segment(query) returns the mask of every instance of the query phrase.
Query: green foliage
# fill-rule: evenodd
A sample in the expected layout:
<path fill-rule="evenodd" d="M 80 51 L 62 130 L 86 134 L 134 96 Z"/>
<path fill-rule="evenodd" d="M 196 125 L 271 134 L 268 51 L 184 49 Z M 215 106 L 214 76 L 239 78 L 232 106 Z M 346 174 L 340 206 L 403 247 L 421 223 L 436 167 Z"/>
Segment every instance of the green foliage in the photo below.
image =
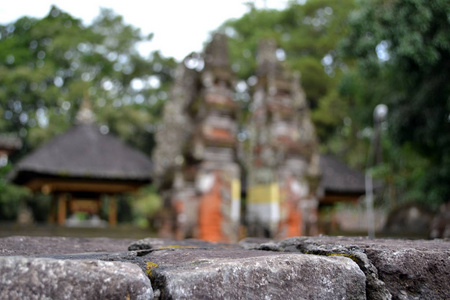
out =
<path fill-rule="evenodd" d="M 116 199 L 117 199 L 117 218 L 119 223 L 129 223 L 133 221 L 132 202 L 131 204 L 132 197 L 129 195 L 118 195 Z"/>
<path fill-rule="evenodd" d="M 449 75 L 450 44 L 449 25 L 450 5 L 449 1 L 403 0 L 339 1 L 311 0 L 302 5 L 292 1 L 284 11 L 250 9 L 241 19 L 227 21 L 221 28 L 230 38 L 230 51 L 234 68 L 242 81 L 253 75 L 256 63 L 255 56 L 258 40 L 267 37 L 274 38 L 286 54 L 286 65 L 302 73 L 302 80 L 312 111 L 312 115 L 321 143 L 321 151 L 334 153 L 345 158 L 353 167 L 366 168 L 373 130 L 373 110 L 378 103 L 386 103 L 389 108 L 388 128 L 383 139 L 384 162 L 374 170 L 376 176 L 386 182 L 386 198 L 395 204 L 410 201 L 424 201 L 436 205 L 450 199 L 450 116 L 450 94 Z"/>
<path fill-rule="evenodd" d="M 20 206 L 26 199 L 30 197 L 30 192 L 25 188 L 15 185 L 11 184 L 6 181 L 6 175 L 11 169 L 13 165 L 9 164 L 5 166 L 0 168 L 0 221 L 15 221 L 17 218 L 17 214 Z"/>
<path fill-rule="evenodd" d="M 428 204 L 428 199 L 423 185 L 420 180 L 425 177 L 430 164 L 429 160 L 417 153 L 410 144 L 405 144 L 399 147 L 392 144 L 391 139 L 385 138 L 383 144 L 385 161 L 374 167 L 372 171 L 374 178 L 381 179 L 386 185 L 384 200 L 391 208 L 410 202 Z"/>
<path fill-rule="evenodd" d="M 98 17 L 88 26 L 83 25 L 81 21 L 60 10 L 56 7 L 52 7 L 48 15 L 41 19 L 24 17 L 10 24 L 0 25 L 0 132 L 14 133 L 23 139 L 23 149 L 11 158 L 13 162 L 56 135 L 65 131 L 75 123 L 75 117 L 83 99 L 90 100 L 99 125 L 150 156 L 154 145 L 154 132 L 161 118 L 163 105 L 166 101 L 176 62 L 173 58 L 165 58 L 158 52 L 154 52 L 145 59 L 137 50 L 138 43 L 151 40 L 152 35 L 142 36 L 139 30 L 124 23 L 122 17 L 107 9 L 103 9 Z M 42 195 L 31 196 L 25 189 L 6 183 L 4 179 L 5 172 L 1 177 L 0 208 L 0 219 L 15 220 L 20 200 L 27 196 L 27 205 L 33 210 L 36 221 L 46 221 L 51 199 Z M 120 198 L 118 203 L 120 211 L 118 220 L 129 221 L 134 217 L 129 199 Z"/>
<path fill-rule="evenodd" d="M 24 140 L 23 154 L 38 146 L 55 135 L 64 131 L 74 123 L 74 118 L 83 99 L 90 98 L 99 124 L 108 126 L 112 132 L 150 154 L 153 144 L 153 125 L 158 122 L 162 104 L 167 98 L 167 92 L 176 62 L 172 59 L 163 58 L 158 52 L 147 58 L 142 57 L 136 49 L 137 43 L 151 39 L 151 36 L 143 37 L 138 29 L 123 23 L 123 18 L 104 8 L 91 25 L 85 27 L 81 21 L 53 6 L 48 15 L 41 20 L 24 17 L 11 24 L 0 25 L 0 101 L 0 112 L 5 122 L 0 122 L 0 131 L 18 133 Z M 132 120 L 127 129 L 120 128 L 121 124 Z"/>
<path fill-rule="evenodd" d="M 319 134 L 319 138 L 324 142 L 334 135 L 337 127 L 342 126 L 342 121 L 346 116 L 345 109 L 348 104 L 334 90 L 342 71 L 347 65 L 337 57 L 337 48 L 338 42 L 346 33 L 347 29 L 346 22 L 347 14 L 354 6 L 354 0 L 337 1 L 321 0 L 311 0 L 302 5 L 292 1 L 285 10 L 259 10 L 254 7 L 240 19 L 230 20 L 224 23 L 220 29 L 230 37 L 229 46 L 233 67 L 241 80 L 246 80 L 253 75 L 256 65 L 256 51 L 259 41 L 264 38 L 272 38 L 276 40 L 280 48 L 284 50 L 286 58 L 286 65 L 302 74 L 302 84 L 313 112 L 313 119 Z"/>
<path fill-rule="evenodd" d="M 47 222 L 51 207 L 51 200 L 52 196 L 51 195 L 47 195 L 40 193 L 36 193 L 38 194 L 33 195 L 33 197 L 28 198 L 26 202 L 26 206 L 31 209 L 32 214 L 35 222 L 43 223 Z"/>
<path fill-rule="evenodd" d="M 135 224 L 141 227 L 148 227 L 153 225 L 154 218 L 157 212 L 161 209 L 162 205 L 162 201 L 161 197 L 157 194 L 157 190 L 155 186 L 150 185 L 140 189 L 139 193 L 133 201 L 133 208 L 134 220 Z"/>
<path fill-rule="evenodd" d="M 285 54 L 284 62 L 289 68 L 302 73 L 302 83 L 309 101 L 323 152 L 332 152 L 346 158 L 352 166 L 365 167 L 373 123 L 373 109 L 379 102 L 389 105 L 388 129 L 383 137 L 384 162 L 374 168 L 374 175 L 387 183 L 386 196 L 393 204 L 411 201 L 422 201 L 436 205 L 450 199 L 450 79 L 450 2 L 445 0 L 377 0 L 353 1 L 310 0 L 301 5 L 292 0 L 285 10 L 259 10 L 251 6 L 249 12 L 240 18 L 227 21 L 219 28 L 229 36 L 229 47 L 233 69 L 249 91 L 256 64 L 256 48 L 262 38 L 274 38 Z M 176 63 L 172 58 L 164 58 L 158 51 L 144 59 L 135 48 L 139 42 L 151 40 L 151 36 L 142 36 L 138 29 L 124 23 L 122 17 L 109 10 L 103 10 L 91 25 L 85 27 L 81 21 L 53 7 L 47 16 L 41 19 L 24 17 L 10 24 L 0 25 L 0 131 L 15 133 L 23 138 L 24 147 L 14 161 L 49 139 L 72 126 L 81 101 L 86 98 L 91 100 L 98 124 L 149 155 L 154 147 L 154 131 L 160 120 Z M 0 220 L 13 220 L 23 198 L 35 210 L 42 212 L 36 219 L 45 220 L 48 198 L 31 198 L 25 189 L 6 183 L 4 176 L 10 165 L 0 173 Z M 141 225 L 148 224 L 161 203 L 152 187 L 147 187 L 133 200 L 124 197 L 119 203 L 123 213 L 120 218 L 128 221 L 134 218 Z M 248 94 L 238 93 L 244 106 L 248 105 Z"/>
<path fill-rule="evenodd" d="M 358 86 L 348 94 L 357 99 L 358 111 L 364 116 L 370 116 L 372 110 L 375 105 L 382 102 L 389 106 L 389 131 L 392 142 L 402 149 L 408 144 L 417 153 L 416 157 L 424 157 L 429 163 L 422 176 L 406 175 L 408 180 L 415 183 L 422 193 L 420 197 L 435 205 L 450 200 L 450 133 L 449 111 L 450 105 L 450 37 L 448 33 L 450 28 L 450 2 L 438 0 L 431 1 L 423 0 L 395 0 L 391 1 L 374 0 L 363 2 L 360 9 L 351 15 L 350 30 L 342 45 L 343 52 L 349 57 L 356 58 L 358 67 L 352 75 L 353 79 L 347 78 L 348 82 L 343 84 L 343 92 L 347 86 Z M 418 158 L 420 167 L 425 167 Z"/>

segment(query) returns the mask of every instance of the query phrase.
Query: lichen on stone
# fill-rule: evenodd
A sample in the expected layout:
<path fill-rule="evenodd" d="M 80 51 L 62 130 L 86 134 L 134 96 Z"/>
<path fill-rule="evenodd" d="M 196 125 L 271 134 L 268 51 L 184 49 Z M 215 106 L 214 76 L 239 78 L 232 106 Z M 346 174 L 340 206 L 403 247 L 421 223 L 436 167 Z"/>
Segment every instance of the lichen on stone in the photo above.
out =
<path fill-rule="evenodd" d="M 158 267 L 158 264 L 151 262 L 147 262 L 146 265 L 146 271 L 144 271 L 148 274 L 149 278 L 152 274 L 152 270 Z"/>

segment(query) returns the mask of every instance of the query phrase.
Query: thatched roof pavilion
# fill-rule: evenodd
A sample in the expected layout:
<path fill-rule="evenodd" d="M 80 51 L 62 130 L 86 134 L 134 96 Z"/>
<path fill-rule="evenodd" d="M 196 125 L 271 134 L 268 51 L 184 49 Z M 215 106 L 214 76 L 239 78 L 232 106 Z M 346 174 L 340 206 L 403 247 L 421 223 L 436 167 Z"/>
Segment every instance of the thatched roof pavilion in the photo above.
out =
<path fill-rule="evenodd" d="M 320 168 L 322 176 L 319 188 L 319 196 L 320 204 L 332 204 L 336 202 L 356 202 L 359 198 L 361 196 L 365 194 L 365 175 L 360 171 L 352 169 L 332 155 L 320 155 Z"/>
<path fill-rule="evenodd" d="M 58 200 L 58 208 L 57 219 L 59 224 L 64 224 L 67 212 L 67 204 L 70 211 L 87 211 L 93 213 L 98 213 L 100 205 L 100 195 L 110 195 L 109 222 L 115 225 L 117 210 L 114 198 L 116 194 L 135 191 L 144 184 L 148 184 L 151 180 L 152 163 L 148 157 L 139 151 L 132 148 L 110 134 L 103 134 L 98 126 L 93 123 L 92 115 L 86 119 L 86 114 L 90 115 L 84 106 L 77 117 L 78 123 L 66 132 L 54 138 L 18 162 L 13 170 L 9 175 L 9 179 L 14 183 L 26 186 L 35 192 L 40 192 L 57 196 Z M 53 218 L 57 212 L 52 212 Z"/>
<path fill-rule="evenodd" d="M 56 137 L 27 156 L 18 163 L 10 176 L 13 182 L 27 186 L 34 191 L 44 188 L 43 182 L 61 180 L 66 182 L 70 179 L 73 183 L 88 181 L 93 184 L 101 182 L 106 183 L 114 183 L 114 187 L 104 188 L 105 192 L 113 190 L 119 192 L 128 191 L 133 186 L 144 184 L 150 181 L 152 163 L 144 154 L 130 147 L 110 134 L 102 134 L 97 126 L 93 124 L 80 124 L 73 127 L 66 132 Z M 85 188 L 89 189 L 88 183 Z"/>

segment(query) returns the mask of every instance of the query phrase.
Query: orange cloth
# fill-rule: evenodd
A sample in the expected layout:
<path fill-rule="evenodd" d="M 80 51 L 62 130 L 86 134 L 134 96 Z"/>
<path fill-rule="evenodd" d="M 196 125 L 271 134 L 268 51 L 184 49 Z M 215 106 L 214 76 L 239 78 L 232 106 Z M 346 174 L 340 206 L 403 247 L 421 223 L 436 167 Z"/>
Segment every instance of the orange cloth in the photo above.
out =
<path fill-rule="evenodd" d="M 203 195 L 201 199 L 199 210 L 199 237 L 200 239 L 213 242 L 224 241 L 225 239 L 222 232 L 222 223 L 223 217 L 221 211 L 221 182 L 216 174 L 215 181 L 211 190 Z"/>

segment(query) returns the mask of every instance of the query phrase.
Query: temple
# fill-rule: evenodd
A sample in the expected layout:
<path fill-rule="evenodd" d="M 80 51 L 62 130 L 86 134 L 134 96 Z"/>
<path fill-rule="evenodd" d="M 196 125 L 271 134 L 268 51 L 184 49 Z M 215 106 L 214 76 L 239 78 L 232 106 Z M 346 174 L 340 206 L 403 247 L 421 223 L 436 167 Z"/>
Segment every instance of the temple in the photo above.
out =
<path fill-rule="evenodd" d="M 158 213 L 160 237 L 181 239 L 194 238 L 217 242 L 234 242 L 245 236 L 280 238 L 324 233 L 318 225 L 320 207 L 329 207 L 338 202 L 356 202 L 364 193 L 364 176 L 329 155 L 319 155 L 317 138 L 299 73 L 291 72 L 277 57 L 277 44 L 272 40 L 261 40 L 258 49 L 254 85 L 250 86 L 250 113 L 247 121 L 242 120 L 241 106 L 235 98 L 234 88 L 236 83 L 230 64 L 226 34 L 214 34 L 204 53 L 188 55 L 177 67 L 169 99 L 164 107 L 162 121 L 155 136 L 156 144 L 151 161 L 143 154 L 129 147 L 109 134 L 103 134 L 95 124 L 95 118 L 88 101 L 84 101 L 77 116 L 77 124 L 65 133 L 54 138 L 18 163 L 10 176 L 13 182 L 27 186 L 33 191 L 53 195 L 52 209 L 48 220 L 62 225 L 67 224 L 67 217 L 81 211 L 98 216 L 102 204 L 108 203 L 108 220 L 111 225 L 117 224 L 117 194 L 135 191 L 144 184 L 155 183 L 163 200 L 163 209 Z M 247 138 L 238 142 L 238 128 L 248 133 Z"/>
<path fill-rule="evenodd" d="M 182 238 L 193 237 L 211 241 L 236 241 L 239 237 L 239 226 L 245 223 L 250 236 L 286 237 L 317 233 L 317 215 L 318 201 L 316 197 L 319 178 L 319 156 L 317 150 L 317 140 L 299 75 L 291 73 L 276 59 L 276 44 L 270 40 L 261 42 L 258 54 L 257 82 L 252 93 L 251 119 L 249 125 L 250 137 L 246 153 L 238 159 L 238 142 L 237 138 L 240 110 L 233 93 L 235 84 L 229 61 L 226 35 L 215 34 L 203 55 L 192 53 L 178 66 L 170 100 L 165 107 L 162 128 L 156 135 L 157 145 L 153 157 L 155 164 L 154 176 L 165 203 L 165 211 L 160 236 Z M 243 188 L 246 192 L 246 205 L 241 208 L 241 182 L 248 182 Z M 244 179 L 243 171 L 249 174 Z"/>

